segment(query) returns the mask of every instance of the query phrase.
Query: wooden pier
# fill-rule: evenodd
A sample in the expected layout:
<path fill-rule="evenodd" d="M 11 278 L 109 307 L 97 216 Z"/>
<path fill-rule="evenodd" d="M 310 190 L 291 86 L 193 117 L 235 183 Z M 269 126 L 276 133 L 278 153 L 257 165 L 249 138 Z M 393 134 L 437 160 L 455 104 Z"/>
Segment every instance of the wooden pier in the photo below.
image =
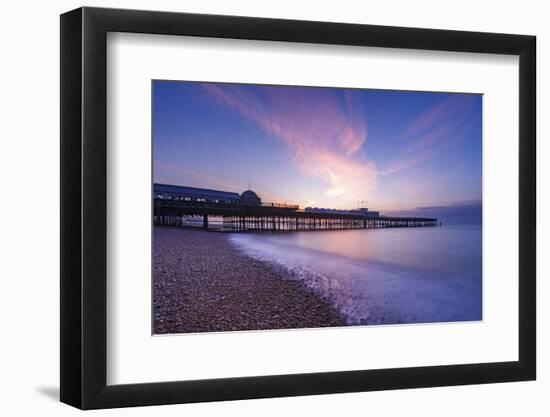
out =
<path fill-rule="evenodd" d="M 259 206 L 251 206 L 235 204 L 207 203 L 154 199 L 153 215 L 154 224 L 160 226 L 184 226 L 184 218 L 191 216 L 202 218 L 202 226 L 207 230 L 209 226 L 208 217 L 212 216 L 223 217 L 222 230 L 234 232 L 255 231 L 269 231 L 273 232 L 286 231 L 312 231 L 412 227 L 432 227 L 440 225 L 436 218 L 403 217 L 392 217 L 386 216 L 370 217 L 360 214 L 345 214 L 306 212 L 299 210 L 298 206 L 277 204 L 263 204 Z"/>

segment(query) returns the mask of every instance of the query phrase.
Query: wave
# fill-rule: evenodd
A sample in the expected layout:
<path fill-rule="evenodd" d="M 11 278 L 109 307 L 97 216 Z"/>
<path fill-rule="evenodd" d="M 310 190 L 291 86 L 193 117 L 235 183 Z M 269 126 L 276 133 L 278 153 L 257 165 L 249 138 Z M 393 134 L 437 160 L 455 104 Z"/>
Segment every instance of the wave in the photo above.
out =
<path fill-rule="evenodd" d="M 255 259 L 266 263 L 286 277 L 298 281 L 331 304 L 350 325 L 390 324 L 481 320 L 481 280 L 474 276 L 465 276 L 464 273 L 447 274 L 383 262 L 361 260 L 342 257 L 294 244 L 284 237 L 280 238 L 271 235 L 247 234 L 230 235 L 229 241 L 242 253 Z"/>

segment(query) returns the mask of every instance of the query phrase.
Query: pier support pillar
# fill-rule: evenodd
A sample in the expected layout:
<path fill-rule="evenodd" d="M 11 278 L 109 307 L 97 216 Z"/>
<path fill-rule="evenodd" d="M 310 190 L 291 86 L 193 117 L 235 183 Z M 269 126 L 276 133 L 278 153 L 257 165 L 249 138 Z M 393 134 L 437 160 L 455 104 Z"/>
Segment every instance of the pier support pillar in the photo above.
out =
<path fill-rule="evenodd" d="M 208 228 L 208 215 L 203 215 L 203 228 L 206 229 Z"/>

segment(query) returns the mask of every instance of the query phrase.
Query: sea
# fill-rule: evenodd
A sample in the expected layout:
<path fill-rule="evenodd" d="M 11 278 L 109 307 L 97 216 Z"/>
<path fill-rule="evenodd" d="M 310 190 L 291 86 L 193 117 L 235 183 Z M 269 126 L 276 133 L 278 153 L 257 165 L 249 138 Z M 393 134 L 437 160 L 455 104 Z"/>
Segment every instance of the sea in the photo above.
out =
<path fill-rule="evenodd" d="M 238 250 L 251 257 L 268 263 L 292 279 L 296 279 L 330 302 L 351 325 L 477 321 L 482 320 L 482 228 L 479 224 L 435 227 L 371 229 L 329 231 L 313 231 L 278 233 L 233 233 L 228 237 Z"/>

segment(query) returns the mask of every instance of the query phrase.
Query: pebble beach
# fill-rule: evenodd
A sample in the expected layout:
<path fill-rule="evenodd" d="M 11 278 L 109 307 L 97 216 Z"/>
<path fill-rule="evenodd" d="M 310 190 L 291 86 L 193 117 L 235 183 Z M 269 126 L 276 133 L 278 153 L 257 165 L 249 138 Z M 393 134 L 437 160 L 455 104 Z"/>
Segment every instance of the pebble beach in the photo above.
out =
<path fill-rule="evenodd" d="M 155 334 L 189 333 L 322 327 L 343 326 L 347 323 L 328 302 L 303 285 L 269 264 L 246 256 L 233 246 L 225 233 L 177 228 L 154 227 L 153 325 Z"/>

